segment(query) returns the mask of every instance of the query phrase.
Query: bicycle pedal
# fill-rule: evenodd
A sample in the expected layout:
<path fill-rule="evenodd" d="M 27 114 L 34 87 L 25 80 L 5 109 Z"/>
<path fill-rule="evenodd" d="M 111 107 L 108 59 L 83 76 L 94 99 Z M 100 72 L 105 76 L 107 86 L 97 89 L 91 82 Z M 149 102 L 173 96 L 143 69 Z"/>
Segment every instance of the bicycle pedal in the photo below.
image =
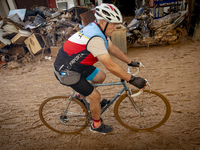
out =
<path fill-rule="evenodd" d="M 104 99 L 100 102 L 101 108 L 101 109 L 107 105 L 110 101 L 111 100 Z"/>

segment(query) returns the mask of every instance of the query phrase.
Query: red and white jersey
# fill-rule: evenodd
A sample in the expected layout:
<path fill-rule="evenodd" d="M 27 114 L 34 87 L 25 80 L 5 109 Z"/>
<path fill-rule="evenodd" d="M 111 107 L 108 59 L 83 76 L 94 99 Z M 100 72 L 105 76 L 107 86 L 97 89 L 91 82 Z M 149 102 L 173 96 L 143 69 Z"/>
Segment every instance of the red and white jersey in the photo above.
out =
<path fill-rule="evenodd" d="M 54 63 L 55 68 L 57 71 L 66 69 L 71 70 L 73 70 L 81 73 L 87 69 L 87 66 L 91 66 L 92 65 L 98 61 L 97 57 L 94 56 L 91 52 L 87 50 L 88 43 L 91 39 L 95 37 L 99 37 L 103 39 L 105 46 L 106 50 L 108 50 L 108 43 L 107 39 L 100 29 L 97 24 L 93 22 L 94 23 L 91 23 L 87 26 L 78 32 L 73 35 L 65 42 L 63 46 L 59 51 L 57 55 L 56 61 Z"/>

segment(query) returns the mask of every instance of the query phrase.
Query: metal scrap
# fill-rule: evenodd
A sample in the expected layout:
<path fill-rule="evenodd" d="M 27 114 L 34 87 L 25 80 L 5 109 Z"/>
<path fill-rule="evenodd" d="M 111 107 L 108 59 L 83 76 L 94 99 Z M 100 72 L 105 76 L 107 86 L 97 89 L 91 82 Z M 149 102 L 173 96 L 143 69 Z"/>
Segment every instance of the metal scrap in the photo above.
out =
<path fill-rule="evenodd" d="M 2 37 L 4 33 L 4 31 L 0 29 L 0 48 L 2 48 L 6 46 L 11 44 L 11 40 L 7 39 L 5 39 Z"/>
<path fill-rule="evenodd" d="M 0 61 L 2 57 L 2 59 L 7 62 L 14 60 L 18 62 L 23 63 L 29 59 L 25 58 L 27 55 L 35 57 L 39 52 L 44 52 L 45 50 L 49 50 L 52 46 L 56 47 L 60 47 L 64 44 L 66 40 L 76 32 L 80 30 L 82 26 L 82 22 L 80 16 L 80 14 L 85 12 L 89 10 L 88 8 L 84 7 L 74 7 L 64 11 L 56 9 L 49 9 L 45 7 L 41 6 L 39 7 L 33 7 L 32 10 L 27 11 L 25 19 L 21 20 L 18 14 L 13 14 L 6 18 L 0 18 Z M 37 43 L 38 42 L 41 49 L 36 52 L 32 51 L 34 46 L 33 41 Z M 33 45 L 32 49 L 29 45 Z M 16 67 L 9 67 L 12 68 L 18 68 Z M 31 37 L 31 40 L 27 39 Z M 31 43 L 27 43 L 30 41 Z"/>

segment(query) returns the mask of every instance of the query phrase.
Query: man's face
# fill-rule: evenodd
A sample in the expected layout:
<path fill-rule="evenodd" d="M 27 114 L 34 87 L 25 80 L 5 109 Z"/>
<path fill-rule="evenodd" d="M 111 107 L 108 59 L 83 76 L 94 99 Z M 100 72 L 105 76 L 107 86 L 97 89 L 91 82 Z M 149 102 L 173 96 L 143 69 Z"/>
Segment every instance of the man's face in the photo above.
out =
<path fill-rule="evenodd" d="M 105 33 L 106 37 L 110 37 L 112 33 L 112 32 L 116 30 L 116 25 L 118 24 L 114 23 L 109 23 L 106 29 Z M 104 30 L 107 23 L 106 21 L 102 20 L 101 19 L 102 23 L 102 26 L 101 26 L 103 30 Z"/>
<path fill-rule="evenodd" d="M 113 23 L 109 23 L 106 30 L 105 35 L 108 37 L 110 37 L 112 33 L 112 32 L 116 30 L 116 25 L 118 24 Z"/>

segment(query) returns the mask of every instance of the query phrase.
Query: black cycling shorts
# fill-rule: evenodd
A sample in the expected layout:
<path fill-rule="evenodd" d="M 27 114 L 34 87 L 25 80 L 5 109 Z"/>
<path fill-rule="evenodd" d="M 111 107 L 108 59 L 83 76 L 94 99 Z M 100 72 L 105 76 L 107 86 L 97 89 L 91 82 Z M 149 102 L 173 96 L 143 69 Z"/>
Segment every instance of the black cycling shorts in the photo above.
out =
<path fill-rule="evenodd" d="M 91 94 L 93 92 L 94 88 L 89 81 L 85 79 L 95 71 L 96 67 L 92 66 L 90 66 L 89 69 L 88 69 L 81 74 L 80 80 L 76 83 L 72 85 L 67 85 L 69 86 L 77 92 L 83 95 L 83 96 L 87 96 Z M 59 80 L 56 75 L 55 75 L 58 80 Z"/>
<path fill-rule="evenodd" d="M 83 95 L 83 96 L 87 96 L 91 94 L 93 92 L 94 88 L 88 80 L 86 80 L 87 77 L 95 71 L 96 67 L 92 66 L 90 66 L 89 69 L 88 69 L 81 74 L 81 78 L 80 78 L 79 82 L 78 82 L 75 84 L 69 86 L 72 88 L 77 92 Z"/>

